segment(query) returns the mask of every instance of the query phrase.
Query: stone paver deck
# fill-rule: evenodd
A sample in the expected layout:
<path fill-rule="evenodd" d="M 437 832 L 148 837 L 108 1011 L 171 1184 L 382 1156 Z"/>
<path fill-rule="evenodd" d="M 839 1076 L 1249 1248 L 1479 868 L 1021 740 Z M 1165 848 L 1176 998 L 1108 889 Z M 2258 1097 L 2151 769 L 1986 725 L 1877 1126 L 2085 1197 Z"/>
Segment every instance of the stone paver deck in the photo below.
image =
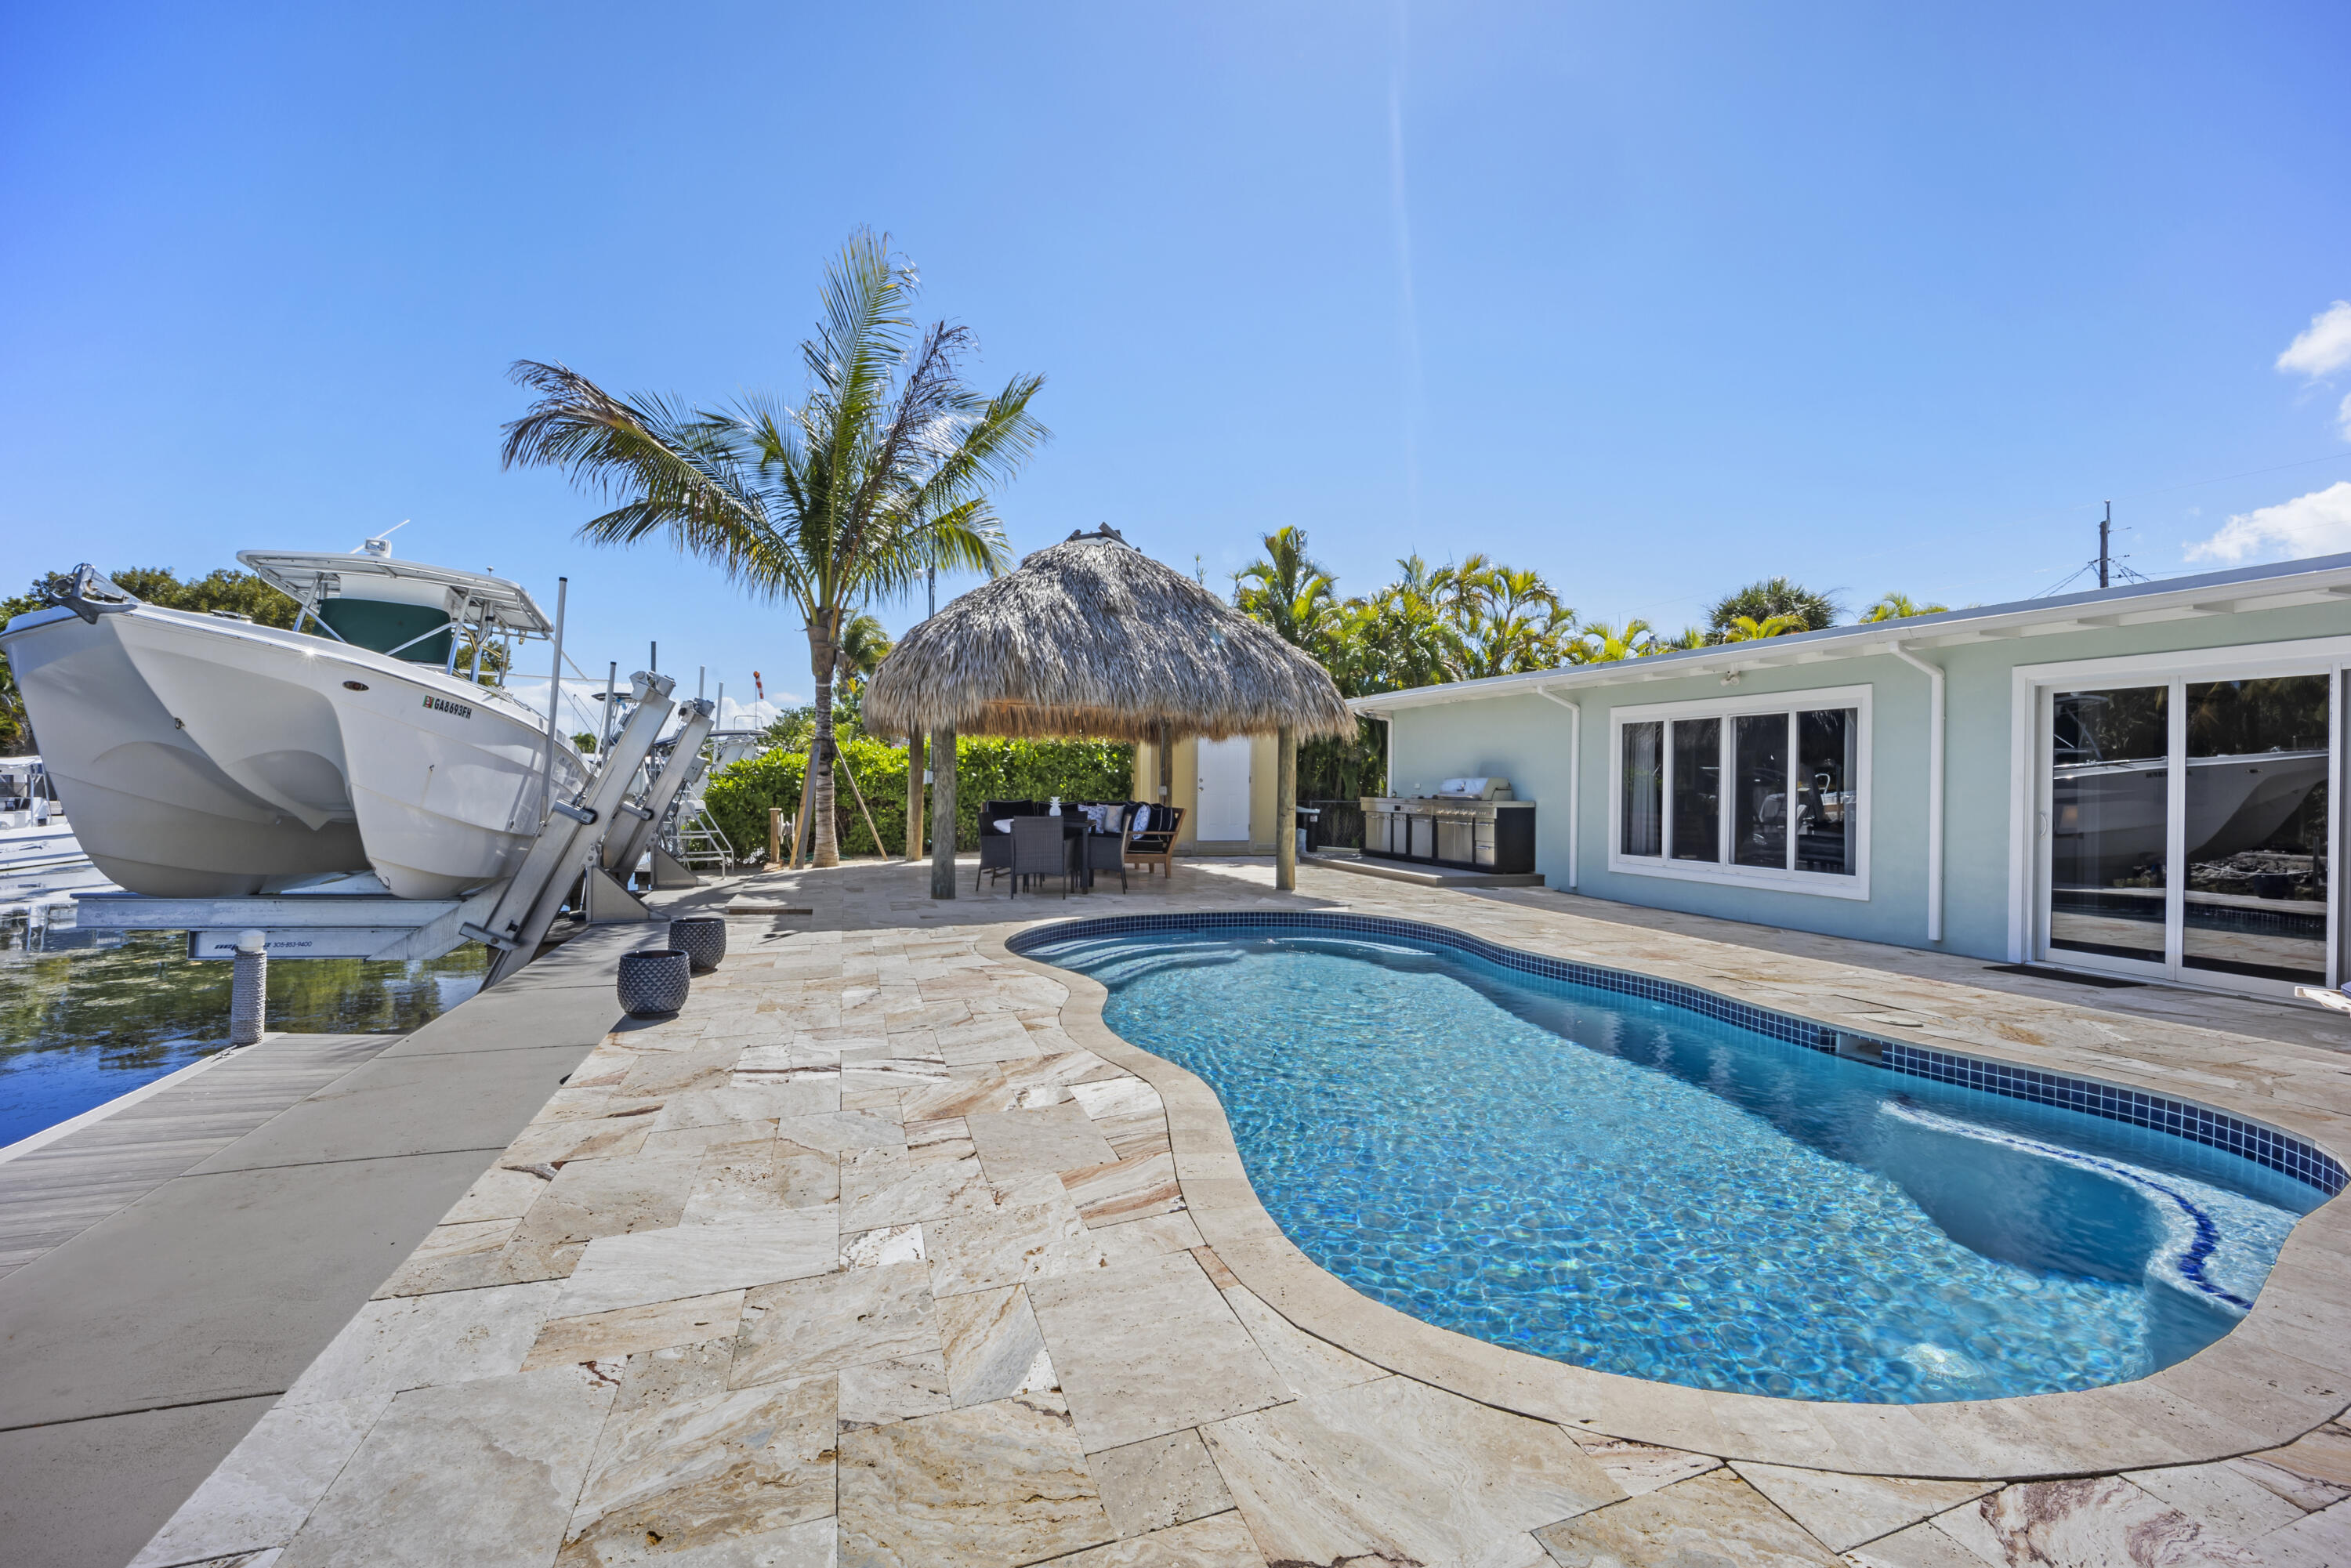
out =
<path fill-rule="evenodd" d="M 2226 1034 L 2197 1024 L 2270 1016 L 2167 994 L 2125 1012 L 2030 977 L 1970 984 L 1980 965 L 1829 943 L 1778 946 L 1719 923 L 1656 919 L 1534 890 L 1437 891 L 1306 869 L 1298 895 L 1275 894 L 1266 865 L 1238 862 L 1092 898 L 926 900 L 925 871 L 870 864 L 759 880 L 813 914 L 733 920 L 728 959 L 674 1019 L 616 1030 L 138 1559 L 141 1568 L 188 1563 L 512 1563 L 1118 1568 L 1730 1563 L 1973 1568 L 1985 1563 L 2351 1563 L 2351 1375 L 2342 1199 L 2303 1222 L 2251 1320 L 2168 1383 L 1961 1406 L 1865 1407 L 1749 1399 L 1604 1376 L 1453 1336 L 1367 1302 L 1290 1249 L 1257 1205 L 1206 1086 L 1102 1029 L 1098 986 L 1011 956 L 1002 941 L 1031 920 L 1184 909 L 1344 906 L 1443 923 L 1518 946 L 1653 972 L 1856 1028 L 2139 1084 L 2225 1106 L 2351 1153 L 2351 1058 L 2313 1020 Z"/>

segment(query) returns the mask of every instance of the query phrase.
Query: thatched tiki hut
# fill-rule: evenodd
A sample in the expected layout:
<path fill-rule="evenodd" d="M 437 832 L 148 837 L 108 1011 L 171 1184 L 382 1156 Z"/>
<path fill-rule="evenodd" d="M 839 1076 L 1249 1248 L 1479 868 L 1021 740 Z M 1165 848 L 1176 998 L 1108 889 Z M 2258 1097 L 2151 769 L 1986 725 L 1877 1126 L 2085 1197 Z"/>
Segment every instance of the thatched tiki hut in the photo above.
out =
<path fill-rule="evenodd" d="M 884 733 L 931 734 L 935 778 L 933 896 L 955 896 L 953 748 L 956 734 L 1166 742 L 1186 735 L 1218 739 L 1240 734 L 1278 734 L 1280 763 L 1276 831 L 1278 886 L 1294 886 L 1296 747 L 1301 737 L 1353 736 L 1356 723 L 1326 672 L 1315 661 L 1195 581 L 1133 548 L 1106 526 L 1029 555 L 1016 570 L 964 594 L 905 634 L 870 679 L 862 706 L 867 725 Z"/>

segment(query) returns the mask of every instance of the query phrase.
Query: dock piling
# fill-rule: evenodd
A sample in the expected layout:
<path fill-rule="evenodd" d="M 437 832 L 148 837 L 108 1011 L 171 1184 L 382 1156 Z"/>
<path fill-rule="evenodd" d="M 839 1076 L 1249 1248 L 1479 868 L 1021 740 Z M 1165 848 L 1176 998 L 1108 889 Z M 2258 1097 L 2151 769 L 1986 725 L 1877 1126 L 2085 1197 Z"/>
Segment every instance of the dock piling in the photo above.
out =
<path fill-rule="evenodd" d="M 255 1044 L 261 1039 L 266 1023 L 266 954 L 265 931 L 248 928 L 239 935 L 235 956 L 230 1016 L 230 1043 L 233 1047 Z"/>

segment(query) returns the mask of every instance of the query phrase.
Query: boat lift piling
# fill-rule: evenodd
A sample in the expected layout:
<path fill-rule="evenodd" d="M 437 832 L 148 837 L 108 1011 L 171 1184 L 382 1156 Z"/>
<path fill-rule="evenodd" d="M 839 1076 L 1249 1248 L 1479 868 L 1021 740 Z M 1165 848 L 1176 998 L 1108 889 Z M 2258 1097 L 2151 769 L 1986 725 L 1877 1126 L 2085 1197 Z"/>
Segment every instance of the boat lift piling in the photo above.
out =
<path fill-rule="evenodd" d="M 266 1030 L 266 933 L 250 928 L 240 935 L 235 955 L 230 1017 L 230 1046 L 235 1047 L 258 1043 Z"/>

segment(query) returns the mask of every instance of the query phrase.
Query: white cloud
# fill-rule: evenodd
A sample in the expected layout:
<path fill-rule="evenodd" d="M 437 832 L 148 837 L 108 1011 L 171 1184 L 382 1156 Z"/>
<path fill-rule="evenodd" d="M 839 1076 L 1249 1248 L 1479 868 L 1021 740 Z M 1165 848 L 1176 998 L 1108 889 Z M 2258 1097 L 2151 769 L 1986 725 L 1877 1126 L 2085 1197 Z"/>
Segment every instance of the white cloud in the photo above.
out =
<path fill-rule="evenodd" d="M 774 701 L 758 700 L 745 704 L 729 695 L 721 701 L 715 727 L 720 729 L 763 729 L 781 716 L 784 708 Z"/>
<path fill-rule="evenodd" d="M 2292 559 L 2351 550 L 2351 481 L 2339 481 L 2329 487 L 2270 507 L 2230 517 L 2222 528 L 2209 538 L 2187 547 L 2188 559 L 2211 559 L 2235 564 L 2259 555 Z"/>
<path fill-rule="evenodd" d="M 2337 300 L 2326 310 L 2314 317 L 2308 328 L 2299 334 L 2275 361 L 2275 368 L 2282 372 L 2299 373 L 2314 378 L 2325 376 L 2351 364 L 2351 301 Z"/>

